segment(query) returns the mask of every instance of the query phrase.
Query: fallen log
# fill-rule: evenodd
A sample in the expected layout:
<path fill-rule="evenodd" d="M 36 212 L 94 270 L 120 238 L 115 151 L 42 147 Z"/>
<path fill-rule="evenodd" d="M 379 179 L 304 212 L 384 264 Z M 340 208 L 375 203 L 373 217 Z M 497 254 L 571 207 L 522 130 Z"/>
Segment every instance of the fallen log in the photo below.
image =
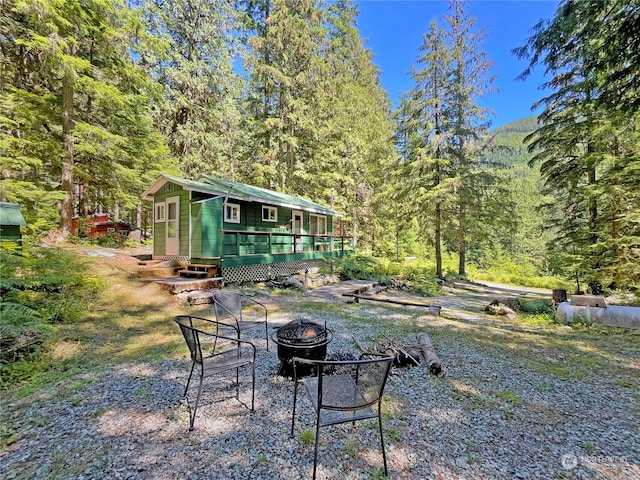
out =
<path fill-rule="evenodd" d="M 418 341 L 422 350 L 424 356 L 427 362 L 428 367 L 431 374 L 439 377 L 443 377 L 445 375 L 445 371 L 429 337 L 427 334 L 422 333 L 418 335 Z"/>
<path fill-rule="evenodd" d="M 394 342 L 389 342 L 385 344 L 379 344 L 375 350 L 373 350 L 366 348 L 352 335 L 352 339 L 356 345 L 363 354 L 372 353 L 381 353 L 394 357 L 393 365 L 397 367 L 416 366 L 420 365 L 420 349 L 413 346 L 400 345 Z"/>
<path fill-rule="evenodd" d="M 368 300 L 381 302 L 401 305 L 404 306 L 411 306 L 424 307 L 428 308 L 432 306 L 431 305 L 423 303 L 404 300 L 393 299 L 381 297 L 376 297 L 364 295 L 356 294 L 342 294 L 346 297 L 351 297 L 355 299 L 355 303 L 359 303 L 358 300 Z"/>

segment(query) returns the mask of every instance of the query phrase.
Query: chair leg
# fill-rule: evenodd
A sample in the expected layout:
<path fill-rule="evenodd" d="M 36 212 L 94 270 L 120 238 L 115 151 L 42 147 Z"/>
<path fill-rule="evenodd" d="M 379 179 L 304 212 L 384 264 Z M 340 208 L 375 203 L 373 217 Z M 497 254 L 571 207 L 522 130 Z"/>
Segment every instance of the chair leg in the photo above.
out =
<path fill-rule="evenodd" d="M 236 380 L 235 384 L 236 394 L 236 400 L 239 400 L 239 368 L 240 367 L 236 368 Z"/>
<path fill-rule="evenodd" d="M 319 439 L 319 433 L 320 429 L 319 424 L 319 417 L 316 423 L 316 430 L 315 441 L 314 456 L 313 477 L 312 475 L 313 480 L 317 479 L 316 478 L 317 462 L 318 453 Z"/>
<path fill-rule="evenodd" d="M 266 347 L 267 351 L 269 351 L 269 340 L 268 329 L 268 325 L 266 321 L 265 322 L 265 329 Z"/>
<path fill-rule="evenodd" d="M 182 398 L 186 398 L 188 389 L 190 384 L 190 381 L 192 377 L 195 366 L 195 362 L 192 362 L 192 365 L 189 377 L 183 394 Z"/>
<path fill-rule="evenodd" d="M 201 393 L 203 380 L 203 371 L 201 371 L 200 382 L 198 387 L 198 391 L 195 404 L 191 415 L 190 416 L 190 426 L 189 430 L 193 432 L 194 426 L 194 422 Z"/>
<path fill-rule="evenodd" d="M 378 416 L 380 433 L 383 461 L 384 467 L 385 477 L 388 477 L 388 471 L 387 464 L 383 434 L 382 423 L 382 419 L 380 410 L 380 406 L 379 404 Z"/>
<path fill-rule="evenodd" d="M 251 410 L 252 412 L 255 411 L 254 405 L 255 393 L 255 362 L 253 362 L 252 365 L 252 403 Z"/>
<path fill-rule="evenodd" d="M 297 379 L 294 379 L 294 392 L 293 405 L 292 420 L 291 427 L 290 436 L 292 439 L 294 435 L 295 415 L 296 410 L 297 394 L 297 386 L 298 388 L 297 382 L 298 384 Z"/>

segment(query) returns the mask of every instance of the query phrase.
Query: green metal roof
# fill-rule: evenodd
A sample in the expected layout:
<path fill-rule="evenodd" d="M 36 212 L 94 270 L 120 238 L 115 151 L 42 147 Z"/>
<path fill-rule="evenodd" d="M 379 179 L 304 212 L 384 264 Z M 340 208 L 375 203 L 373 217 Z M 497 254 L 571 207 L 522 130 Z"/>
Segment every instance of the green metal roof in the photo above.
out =
<path fill-rule="evenodd" d="M 19 205 L 15 203 L 4 202 L 0 202 L 0 225 L 13 225 L 26 226 L 26 222 L 19 208 Z"/>
<path fill-rule="evenodd" d="M 308 211 L 321 214 L 342 217 L 341 213 L 316 203 L 305 199 L 274 191 L 206 175 L 201 176 L 198 181 L 185 179 L 163 174 L 154 184 L 142 194 L 143 199 L 152 200 L 155 193 L 168 181 L 179 185 L 186 190 L 199 192 L 227 198 L 279 206 Z"/>
<path fill-rule="evenodd" d="M 231 198 L 237 198 L 248 201 L 259 202 L 317 212 L 329 215 L 342 216 L 339 212 L 326 207 L 312 201 L 279 192 L 236 182 L 234 182 L 211 176 L 203 175 L 199 180 L 214 187 L 220 192 Z"/>

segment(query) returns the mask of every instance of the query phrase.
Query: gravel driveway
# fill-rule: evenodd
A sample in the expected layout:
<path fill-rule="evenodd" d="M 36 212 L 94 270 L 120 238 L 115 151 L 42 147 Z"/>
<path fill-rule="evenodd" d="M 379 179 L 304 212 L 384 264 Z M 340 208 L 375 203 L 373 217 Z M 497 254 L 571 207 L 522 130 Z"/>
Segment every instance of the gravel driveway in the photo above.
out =
<path fill-rule="evenodd" d="M 640 479 L 640 431 L 638 335 L 609 330 L 601 336 L 559 325 L 514 324 L 473 311 L 472 305 L 456 305 L 456 295 L 439 298 L 439 302 L 453 301 L 442 313 L 459 311 L 460 315 L 431 316 L 420 307 L 402 307 L 371 302 L 346 305 L 300 297 L 263 298 L 270 307 L 270 324 L 275 327 L 293 319 L 297 308 L 314 321 L 325 322 L 336 333 L 328 352 L 358 352 L 352 337 L 371 346 L 382 339 L 415 344 L 417 332 L 429 334 L 448 374 L 443 378 L 431 377 L 425 367 L 395 369 L 390 379 L 383 410 L 390 479 Z M 190 368 L 186 356 L 150 364 L 123 365 L 111 371 L 82 375 L 29 399 L 2 406 L 5 420 L 18 428 L 18 440 L 0 453 L 0 477 L 10 479 L 308 479 L 313 463 L 313 443 L 305 443 L 301 432 L 314 430 L 310 404 L 303 396 L 294 439 L 289 436 L 293 381 L 277 375 L 278 361 L 274 345 L 269 353 L 257 331 L 248 335 L 258 346 L 255 414 L 231 397 L 232 389 L 219 389 L 199 408 L 193 433 L 188 431 L 189 415 L 185 403 L 179 400 Z M 318 479 L 382 479 L 376 422 L 340 425 L 321 430 Z M 249 400 L 250 389 L 241 389 L 241 399 Z M 249 376 L 242 385 L 250 388 Z"/>

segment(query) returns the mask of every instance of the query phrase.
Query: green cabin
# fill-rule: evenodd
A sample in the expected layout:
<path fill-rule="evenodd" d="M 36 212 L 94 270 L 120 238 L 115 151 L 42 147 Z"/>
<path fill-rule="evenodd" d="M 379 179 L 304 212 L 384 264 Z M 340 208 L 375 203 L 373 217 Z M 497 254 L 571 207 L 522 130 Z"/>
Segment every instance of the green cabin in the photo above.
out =
<path fill-rule="evenodd" d="M 10 241 L 21 245 L 22 241 L 21 226 L 26 226 L 26 222 L 19 208 L 19 205 L 15 203 L 4 202 L 0 202 L 0 241 Z"/>
<path fill-rule="evenodd" d="M 308 200 L 261 188 L 204 175 L 197 182 L 163 174 L 142 195 L 143 199 L 153 202 L 154 219 L 153 236 L 153 258 L 162 260 L 180 258 L 197 265 L 216 265 L 225 282 L 260 281 L 301 271 L 316 269 L 326 261 L 350 253 L 353 247 L 351 238 L 335 234 L 342 215 L 334 210 Z"/>

